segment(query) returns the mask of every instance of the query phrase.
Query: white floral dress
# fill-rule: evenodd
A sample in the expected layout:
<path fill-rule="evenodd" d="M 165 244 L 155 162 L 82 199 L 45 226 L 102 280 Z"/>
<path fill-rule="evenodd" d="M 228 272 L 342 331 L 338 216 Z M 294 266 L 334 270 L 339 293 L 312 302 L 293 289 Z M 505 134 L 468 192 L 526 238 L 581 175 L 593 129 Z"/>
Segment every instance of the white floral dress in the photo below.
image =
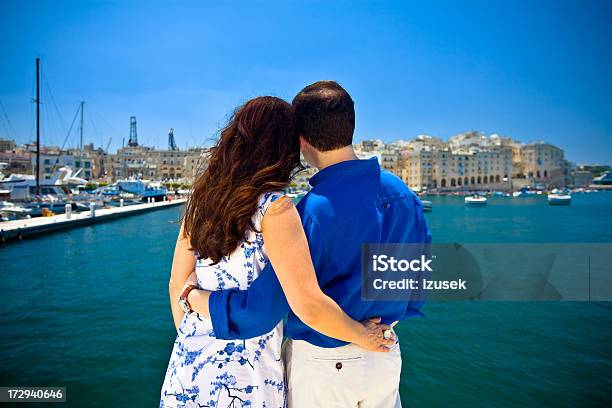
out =
<path fill-rule="evenodd" d="M 210 319 L 187 314 L 180 325 L 161 392 L 160 407 L 206 407 L 225 408 L 246 407 L 277 408 L 285 406 L 285 393 L 284 370 L 281 356 L 282 322 L 266 335 L 246 340 L 223 340 L 215 338 Z M 247 289 L 269 261 L 266 253 L 262 235 L 250 230 L 247 237 L 234 252 L 213 266 L 209 260 L 198 260 L 196 266 L 197 279 L 200 287 L 209 290 L 220 290 L 230 288 Z M 282 194 L 275 192 L 260 196 L 257 212 L 253 217 L 253 224 L 259 231 L 263 216 L 269 205 Z"/>

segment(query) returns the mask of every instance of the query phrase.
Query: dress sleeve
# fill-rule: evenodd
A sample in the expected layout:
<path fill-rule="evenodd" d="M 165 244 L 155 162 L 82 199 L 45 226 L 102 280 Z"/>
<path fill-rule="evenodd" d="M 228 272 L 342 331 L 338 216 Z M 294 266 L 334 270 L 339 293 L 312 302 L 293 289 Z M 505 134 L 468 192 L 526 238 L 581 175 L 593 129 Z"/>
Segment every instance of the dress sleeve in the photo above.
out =
<path fill-rule="evenodd" d="M 266 212 L 270 205 L 278 199 L 282 197 L 284 193 L 277 191 L 273 191 L 262 194 L 259 200 L 257 210 L 253 220 L 255 227 L 259 230 L 261 226 L 261 223 Z"/>

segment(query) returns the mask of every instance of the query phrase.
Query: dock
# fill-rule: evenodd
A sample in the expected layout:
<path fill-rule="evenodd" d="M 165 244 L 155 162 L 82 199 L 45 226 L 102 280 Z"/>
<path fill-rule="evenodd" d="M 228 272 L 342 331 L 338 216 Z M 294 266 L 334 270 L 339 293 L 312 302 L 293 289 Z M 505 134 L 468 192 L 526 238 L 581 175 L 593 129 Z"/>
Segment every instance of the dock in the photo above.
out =
<path fill-rule="evenodd" d="M 5 243 L 10 241 L 26 239 L 31 237 L 61 230 L 95 224 L 142 213 L 184 204 L 188 200 L 184 199 L 175 199 L 173 200 L 139 204 L 120 207 L 106 208 L 98 208 L 93 211 L 74 212 L 69 215 L 63 214 L 46 217 L 38 217 L 34 218 L 0 222 L 0 242 Z"/>

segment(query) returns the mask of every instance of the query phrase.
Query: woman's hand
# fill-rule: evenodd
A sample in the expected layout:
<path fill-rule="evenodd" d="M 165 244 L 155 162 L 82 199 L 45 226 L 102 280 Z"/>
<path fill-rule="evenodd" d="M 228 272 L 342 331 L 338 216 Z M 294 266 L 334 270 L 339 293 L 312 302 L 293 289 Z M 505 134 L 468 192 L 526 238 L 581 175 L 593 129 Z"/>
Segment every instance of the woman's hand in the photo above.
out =
<path fill-rule="evenodd" d="M 209 303 L 210 291 L 201 289 L 192 289 L 188 295 L 187 299 L 190 305 L 192 310 L 197 313 L 201 317 L 210 318 Z M 195 279 L 194 285 L 197 286 L 197 279 Z M 189 280 L 186 284 L 189 284 Z"/>
<path fill-rule="evenodd" d="M 184 288 L 190 285 L 192 285 L 198 287 L 200 287 L 199 286 L 196 274 L 194 270 L 186 279 L 184 284 L 183 287 Z"/>
<path fill-rule="evenodd" d="M 367 350 L 377 352 L 389 352 L 391 346 L 393 346 L 396 342 L 394 333 L 391 330 L 391 326 L 380 323 L 381 319 L 380 317 L 366 319 L 360 323 L 364 326 L 364 331 L 358 340 L 353 343 Z M 385 338 L 384 333 L 387 329 L 392 333 L 388 340 Z"/>

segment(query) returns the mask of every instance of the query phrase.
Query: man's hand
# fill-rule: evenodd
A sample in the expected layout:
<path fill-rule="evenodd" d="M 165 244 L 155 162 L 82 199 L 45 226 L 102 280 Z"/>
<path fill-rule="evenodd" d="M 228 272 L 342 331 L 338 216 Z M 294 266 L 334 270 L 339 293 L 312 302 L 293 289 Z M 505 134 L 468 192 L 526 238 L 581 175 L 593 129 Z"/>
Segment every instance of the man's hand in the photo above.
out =
<path fill-rule="evenodd" d="M 393 346 L 396 343 L 395 336 L 392 331 L 389 339 L 385 339 L 384 334 L 385 330 L 391 330 L 391 326 L 380 323 L 381 319 L 380 317 L 367 319 L 361 322 L 364 327 L 364 330 L 359 341 L 353 343 L 369 351 L 382 352 L 389 352 L 389 347 Z"/>

